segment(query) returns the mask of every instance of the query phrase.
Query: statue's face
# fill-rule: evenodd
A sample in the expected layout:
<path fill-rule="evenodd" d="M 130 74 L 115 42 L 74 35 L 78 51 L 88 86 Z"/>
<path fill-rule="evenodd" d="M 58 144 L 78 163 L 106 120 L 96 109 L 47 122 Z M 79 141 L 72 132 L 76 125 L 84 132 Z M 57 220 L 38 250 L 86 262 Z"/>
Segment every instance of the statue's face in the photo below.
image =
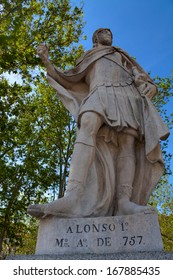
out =
<path fill-rule="evenodd" d="M 98 36 L 98 43 L 102 45 L 111 46 L 112 44 L 112 36 L 109 30 L 105 29 L 104 29 L 100 31 L 97 36 Z"/>

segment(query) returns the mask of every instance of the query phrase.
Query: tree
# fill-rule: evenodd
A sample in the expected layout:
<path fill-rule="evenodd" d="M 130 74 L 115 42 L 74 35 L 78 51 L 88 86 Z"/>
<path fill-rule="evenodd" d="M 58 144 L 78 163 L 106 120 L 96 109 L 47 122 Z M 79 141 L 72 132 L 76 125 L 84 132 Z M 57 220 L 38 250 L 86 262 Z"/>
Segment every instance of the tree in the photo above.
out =
<path fill-rule="evenodd" d="M 0 138 L 0 253 L 4 249 L 17 248 L 26 242 L 25 238 L 26 234 L 33 232 L 33 227 L 29 221 L 33 221 L 26 214 L 26 209 L 29 204 L 34 203 L 43 202 L 53 199 L 58 192 L 59 197 L 63 195 L 65 188 L 69 165 L 69 160 L 72 152 L 72 148 L 75 138 L 74 129 L 75 125 L 73 120 L 57 98 L 54 91 L 49 87 L 45 78 L 45 73 L 42 67 L 41 61 L 36 56 L 36 46 L 42 42 L 46 42 L 49 46 L 51 50 L 50 54 L 53 62 L 63 68 L 72 65 L 82 51 L 82 46 L 77 44 L 82 33 L 83 22 L 82 21 L 82 11 L 81 7 L 74 6 L 67 0 L 62 1 L 44 0 L 39 1 L 33 0 L 18 1 L 2 0 L 0 6 L 0 39 L 1 43 L 0 58 L 0 73 L 3 74 L 0 81 L 0 107 L 1 111 Z M 10 84 L 5 78 L 7 73 L 20 75 L 20 83 Z"/>
<path fill-rule="evenodd" d="M 168 143 L 169 139 L 162 143 L 162 152 L 165 164 L 165 170 L 164 174 L 160 180 L 154 191 L 152 196 L 150 199 L 150 204 L 157 209 L 158 209 L 160 226 L 161 226 L 161 232 L 163 240 L 164 246 L 165 251 L 173 251 L 173 237 L 172 233 L 173 219 L 173 186 L 169 181 L 169 177 L 173 175 L 173 173 L 170 167 L 170 161 L 172 156 L 167 150 Z M 172 76 L 164 78 L 156 77 L 155 82 L 159 90 L 159 94 L 155 97 L 154 104 L 171 130 L 172 130 L 173 126 L 173 113 L 168 114 L 167 110 L 167 106 L 173 97 L 173 72 Z"/>
<path fill-rule="evenodd" d="M 173 74 L 172 72 L 172 76 L 164 78 L 157 77 L 155 78 L 155 82 L 159 90 L 159 94 L 156 97 L 154 101 L 154 105 L 155 105 L 162 116 L 164 120 L 167 124 L 171 131 L 173 127 L 173 114 L 171 111 L 170 115 L 167 111 L 167 105 L 169 105 L 169 103 L 173 98 Z M 173 175 L 173 173 L 170 167 L 170 161 L 172 157 L 172 156 L 169 152 L 168 154 L 167 148 L 169 139 L 168 137 L 167 141 L 161 142 L 162 146 L 162 152 L 165 164 L 165 171 L 156 189 L 156 196 L 160 197 L 157 194 L 157 190 L 158 192 L 159 188 L 162 193 L 160 193 L 161 201 L 163 201 L 159 203 L 158 207 L 163 207 L 166 212 L 164 212 L 168 214 L 171 210 L 169 201 L 171 200 L 173 195 L 171 183 L 170 185 L 169 181 L 169 177 Z M 167 192 L 165 188 L 165 187 L 167 187 Z M 168 204 L 166 207 L 166 203 Z"/>

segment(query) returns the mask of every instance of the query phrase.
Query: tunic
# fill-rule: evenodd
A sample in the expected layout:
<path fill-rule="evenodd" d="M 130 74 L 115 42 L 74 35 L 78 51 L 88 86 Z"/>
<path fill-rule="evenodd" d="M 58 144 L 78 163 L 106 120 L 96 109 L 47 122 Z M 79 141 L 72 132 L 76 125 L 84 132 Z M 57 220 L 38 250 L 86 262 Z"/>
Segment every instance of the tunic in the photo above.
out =
<path fill-rule="evenodd" d="M 118 52 L 110 55 L 105 56 L 95 62 L 92 66 L 91 71 L 87 74 L 86 81 L 89 85 L 90 90 L 90 94 L 85 98 L 81 104 L 79 111 L 79 121 L 81 116 L 84 112 L 91 111 L 95 112 L 102 116 L 105 123 L 111 127 L 114 127 L 117 131 L 121 131 L 125 128 L 132 128 L 139 132 L 140 136 L 144 135 L 143 119 L 141 115 L 142 109 L 142 105 L 141 98 L 140 94 L 135 86 L 132 76 L 131 72 L 123 66 L 121 56 Z"/>

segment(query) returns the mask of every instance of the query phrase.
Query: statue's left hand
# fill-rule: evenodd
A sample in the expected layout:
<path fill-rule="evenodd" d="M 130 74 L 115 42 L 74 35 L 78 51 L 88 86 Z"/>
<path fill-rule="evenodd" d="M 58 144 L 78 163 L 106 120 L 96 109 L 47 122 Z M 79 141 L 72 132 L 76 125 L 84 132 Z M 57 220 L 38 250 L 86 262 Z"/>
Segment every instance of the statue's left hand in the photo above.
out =
<path fill-rule="evenodd" d="M 156 96 L 157 92 L 157 90 L 156 86 L 152 84 L 147 82 L 146 85 L 146 86 L 143 91 L 142 93 L 151 99 L 152 99 Z"/>

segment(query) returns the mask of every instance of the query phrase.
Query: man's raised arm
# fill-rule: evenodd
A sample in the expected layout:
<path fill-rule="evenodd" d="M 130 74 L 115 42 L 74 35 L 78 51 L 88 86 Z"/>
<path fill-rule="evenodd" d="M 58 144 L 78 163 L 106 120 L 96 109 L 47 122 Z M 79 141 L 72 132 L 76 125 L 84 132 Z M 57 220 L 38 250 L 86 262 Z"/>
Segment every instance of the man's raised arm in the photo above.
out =
<path fill-rule="evenodd" d="M 66 88 L 68 88 L 70 87 L 70 83 L 61 77 L 56 70 L 54 66 L 53 66 L 48 58 L 49 57 L 49 53 L 47 45 L 43 44 L 40 44 L 37 49 L 37 53 L 42 61 L 44 65 L 47 70 L 47 74 L 50 76 L 60 84 Z"/>

